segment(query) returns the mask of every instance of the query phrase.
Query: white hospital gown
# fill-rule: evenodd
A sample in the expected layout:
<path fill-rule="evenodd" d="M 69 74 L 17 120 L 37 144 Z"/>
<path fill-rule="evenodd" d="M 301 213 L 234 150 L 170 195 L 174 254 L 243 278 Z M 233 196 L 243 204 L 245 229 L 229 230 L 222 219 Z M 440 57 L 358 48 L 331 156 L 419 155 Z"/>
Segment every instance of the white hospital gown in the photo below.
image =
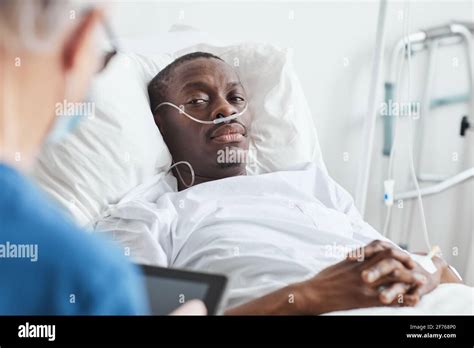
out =
<path fill-rule="evenodd" d="M 224 274 L 229 277 L 227 307 L 232 307 L 290 284 L 313 276 L 330 265 L 343 259 L 347 251 L 366 244 L 375 239 L 385 239 L 361 218 L 349 194 L 329 177 L 327 173 L 315 165 L 308 165 L 300 170 L 278 172 L 254 176 L 238 176 L 201 184 L 180 192 L 169 192 L 177 187 L 174 177 L 162 175 L 138 188 L 115 206 L 111 206 L 105 218 L 97 222 L 96 230 L 108 233 L 129 251 L 134 260 L 144 263 Z"/>

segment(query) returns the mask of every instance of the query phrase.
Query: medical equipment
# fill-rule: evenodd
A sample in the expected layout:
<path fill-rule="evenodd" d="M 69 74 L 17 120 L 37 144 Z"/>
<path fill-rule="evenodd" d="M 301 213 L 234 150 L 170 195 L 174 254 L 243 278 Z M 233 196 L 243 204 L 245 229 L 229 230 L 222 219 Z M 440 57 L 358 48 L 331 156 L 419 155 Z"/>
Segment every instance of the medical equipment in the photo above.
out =
<path fill-rule="evenodd" d="M 425 196 L 439 193 L 463 182 L 474 177 L 474 168 L 470 168 L 452 177 L 437 184 L 427 187 L 420 189 L 422 196 Z M 416 191 L 414 190 L 395 194 L 395 200 L 399 200 L 410 199 L 416 197 Z"/>
<path fill-rule="evenodd" d="M 467 116 L 463 116 L 462 120 L 461 121 L 460 132 L 460 136 L 465 136 L 467 130 L 473 130 L 474 128 Z"/>
<path fill-rule="evenodd" d="M 434 256 L 438 256 L 441 254 L 441 250 L 439 246 L 435 245 L 431 249 L 429 253 L 425 255 L 411 254 L 411 258 L 420 265 L 428 272 L 432 274 L 437 272 L 438 270 L 432 259 L 433 259 Z"/>
<path fill-rule="evenodd" d="M 381 74 L 384 52 L 385 30 L 385 22 L 387 10 L 387 0 L 380 0 L 376 36 L 376 41 L 374 53 L 369 95 L 368 104 L 368 117 L 365 122 L 364 139 L 368 139 L 364 146 L 363 153 L 367 154 L 367 156 L 359 168 L 358 183 L 356 189 L 356 193 L 355 197 L 356 205 L 363 218 L 365 214 L 366 202 L 370 172 L 370 164 L 371 164 L 377 112 L 377 87 L 379 83 L 379 77 Z"/>
<path fill-rule="evenodd" d="M 423 234 L 428 249 L 431 249 L 431 244 L 428 232 L 420 188 L 416 174 L 413 155 L 413 127 L 412 123 L 414 118 L 409 112 L 410 117 L 409 124 L 409 129 L 408 140 L 409 138 L 408 152 L 410 168 L 410 174 L 415 185 L 416 193 L 418 200 L 421 218 Z M 406 51 L 408 77 L 407 90 L 407 100 L 411 101 L 411 58 L 412 54 L 410 37 L 409 32 L 409 2 L 406 0 L 404 8 L 404 47 Z M 392 187 L 394 185 L 393 174 L 393 163 L 395 150 L 395 146 L 391 148 L 387 179 L 386 182 L 390 182 Z M 392 204 L 387 204 L 387 212 L 383 229 L 383 235 L 386 237 L 390 221 Z M 394 142 L 397 138 L 399 121 L 395 127 Z M 400 65 L 397 77 L 399 83 L 402 70 L 402 65 Z M 399 112 L 397 113 L 395 120 L 398 120 L 400 116 Z"/>
<path fill-rule="evenodd" d="M 420 52 L 427 47 L 428 53 L 428 59 L 427 74 L 422 102 L 420 125 L 417 130 L 417 146 L 419 150 L 417 156 L 417 162 L 418 174 L 416 172 L 410 156 L 410 174 L 415 184 L 415 190 L 399 193 L 394 193 L 394 200 L 397 201 L 416 198 L 441 192 L 462 182 L 474 177 L 474 168 L 468 169 L 452 177 L 444 175 L 422 173 L 420 169 L 424 145 L 424 133 L 426 118 L 430 110 L 443 105 L 470 101 L 471 109 L 474 115 L 474 85 L 473 78 L 474 64 L 472 54 L 472 32 L 474 28 L 474 24 L 453 22 L 449 25 L 435 28 L 407 35 L 397 43 L 392 55 L 389 81 L 385 83 L 385 101 L 389 104 L 400 97 L 394 97 L 395 88 L 399 86 L 400 81 L 401 65 L 397 66 L 397 59 L 406 59 L 409 65 L 412 54 L 406 51 L 414 44 L 418 47 L 414 52 Z M 436 52 L 439 46 L 456 44 L 460 42 L 465 42 L 467 55 L 470 86 L 470 93 L 466 95 L 453 96 L 431 100 L 431 93 L 436 62 Z M 390 182 L 392 179 L 394 149 L 392 145 L 396 143 L 397 133 L 397 127 L 395 127 L 392 142 L 392 123 L 399 119 L 396 117 L 384 117 L 384 142 L 383 155 L 390 154 L 388 177 Z M 385 202 L 388 207 L 386 218 L 383 230 L 384 236 L 388 230 L 391 212 L 391 206 L 384 195 Z M 419 188 L 418 181 L 436 181 L 440 183 L 429 187 Z M 467 117 L 464 117 L 461 126 L 461 135 L 465 135 Z M 428 231 L 424 228 L 425 242 L 429 245 Z M 409 209 L 410 216 L 407 220 L 410 224 L 413 212 Z M 454 37 L 461 40 L 453 41 Z M 423 217 L 422 204 L 420 208 Z M 387 116 L 399 116 L 390 114 Z M 407 80 L 410 82 L 410 75 Z M 409 151 L 413 151 L 410 146 Z M 411 106 L 410 98 L 408 100 Z"/>
<path fill-rule="evenodd" d="M 176 173 L 177 171 L 178 176 L 182 183 L 186 188 L 192 187 L 194 185 L 195 179 L 195 173 L 193 168 L 191 164 L 187 161 L 178 161 L 169 167 L 168 172 L 172 169 L 176 167 Z M 191 182 L 190 184 L 186 184 L 180 173 L 178 168 L 177 167 L 177 166 L 181 164 L 183 164 L 187 165 L 190 169 L 191 178 Z"/>
<path fill-rule="evenodd" d="M 164 102 L 162 103 L 161 103 L 154 109 L 153 114 L 155 114 L 158 109 L 162 106 L 166 106 L 164 105 L 170 106 L 174 108 L 179 111 L 179 113 L 183 115 L 196 122 L 203 124 L 216 124 L 227 123 L 231 121 L 236 119 L 241 116 L 247 111 L 248 106 L 247 102 L 245 105 L 242 111 L 239 112 L 228 116 L 227 117 L 217 118 L 212 121 L 201 120 L 198 118 L 192 116 L 186 112 L 183 105 L 177 106 L 175 104 L 168 102 Z"/>
<path fill-rule="evenodd" d="M 437 256 L 441 257 L 442 254 L 441 249 L 438 245 L 434 245 L 431 249 L 431 251 L 426 255 L 411 254 L 411 258 L 424 268 L 428 272 L 432 274 L 437 272 L 438 269 L 433 261 L 433 257 Z M 455 274 L 458 279 L 462 282 L 462 277 L 455 268 L 448 264 L 448 268 Z"/>
<path fill-rule="evenodd" d="M 386 205 L 389 206 L 393 205 L 394 195 L 394 180 L 386 180 L 384 183 L 384 200 Z"/>
<path fill-rule="evenodd" d="M 419 181 L 431 181 L 440 182 L 450 178 L 445 175 L 421 173 L 421 164 L 424 145 L 424 132 L 427 116 L 430 110 L 441 106 L 458 103 L 468 102 L 474 99 L 473 93 L 474 89 L 474 84 L 472 78 L 473 65 L 472 58 L 472 37 L 471 33 L 474 29 L 474 23 L 454 22 L 448 25 L 437 27 L 408 35 L 410 42 L 419 48 L 415 52 L 420 52 L 427 48 L 428 52 L 428 64 L 422 104 L 420 126 L 418 127 L 417 148 L 419 149 L 417 159 L 417 177 Z M 431 100 L 431 94 L 436 63 L 436 53 L 439 46 L 448 46 L 460 43 L 465 43 L 468 62 L 471 89 L 471 93 L 460 95 L 455 95 Z M 397 60 L 401 58 L 399 54 L 403 55 L 404 43 L 402 38 L 396 45 L 391 58 L 389 79 L 385 84 L 385 102 L 391 104 L 395 88 L 399 85 L 399 80 L 395 81 L 395 72 L 397 69 Z M 392 117 L 384 117 L 384 138 L 383 155 L 390 155 L 392 144 Z M 461 122 L 461 136 L 465 135 L 467 120 L 466 116 Z M 416 197 L 412 195 L 404 198 L 413 198 Z"/>
<path fill-rule="evenodd" d="M 378 77 L 380 73 L 383 56 L 383 46 L 385 30 L 386 1 L 380 1 L 377 29 L 377 33 L 368 105 L 368 117 L 365 123 L 364 139 L 366 139 L 363 153 L 367 154 L 359 169 L 358 182 L 356 189 L 356 204 L 361 214 L 365 214 L 366 201 L 371 164 L 373 144 L 373 140 L 375 135 L 376 109 L 377 104 L 376 89 L 379 81 Z M 470 32 L 474 30 L 474 24 L 465 22 L 454 22 L 449 25 L 430 29 L 410 34 L 398 41 L 391 58 L 390 69 L 390 79 L 385 85 L 385 100 L 392 100 L 395 92 L 394 80 L 400 75 L 401 69 L 396 63 L 400 56 L 410 58 L 413 52 L 420 51 L 434 43 L 431 47 L 435 47 L 437 41 L 444 46 L 459 42 L 459 40 L 453 42 L 453 37 L 469 42 Z M 392 144 L 392 129 L 393 117 L 384 117 L 384 155 L 390 155 Z M 430 101 L 430 107 L 436 107 L 442 105 L 474 99 L 474 97 L 462 95 Z M 472 54 L 471 44 L 467 42 L 468 54 Z M 431 178 L 417 175 L 417 181 Z M 417 44 L 415 50 L 411 50 L 411 44 Z M 409 196 L 411 198 L 422 196 L 417 194 Z M 407 56 L 408 43 L 410 47 L 410 52 Z M 384 200 L 388 206 L 391 200 Z M 384 196 L 389 193 L 384 190 Z M 418 142 L 424 137 L 420 136 Z M 471 65 L 473 61 L 470 55 Z M 397 199 L 396 193 L 393 199 Z"/>
<path fill-rule="evenodd" d="M 426 114 L 429 110 L 446 105 L 465 102 L 469 102 L 472 98 L 472 93 L 468 94 L 447 96 L 431 100 L 429 97 L 431 94 L 431 89 L 436 62 L 436 55 L 435 54 L 439 46 L 450 46 L 465 42 L 467 57 L 472 66 L 472 55 L 471 32 L 474 32 L 474 23 L 460 22 L 453 22 L 447 25 L 436 27 L 413 33 L 408 36 L 408 40 L 415 48 L 411 53 L 417 53 L 427 49 L 429 57 L 427 72 L 427 78 L 425 84 L 425 92 L 423 98 L 423 106 L 422 114 Z M 391 56 L 389 66 L 389 76 L 388 80 L 385 84 L 385 102 L 388 104 L 393 98 L 394 90 L 398 86 L 396 73 L 398 68 L 399 61 L 405 54 L 406 41 L 403 37 L 396 44 Z M 384 139 L 383 154 L 387 156 L 390 154 L 392 143 L 392 117 L 384 117 Z M 423 137 L 418 138 L 420 142 Z M 420 127 L 421 132 L 424 128 Z M 471 78 L 471 87 L 472 85 L 472 76 Z"/>
<path fill-rule="evenodd" d="M 441 252 L 441 250 L 439 246 L 437 245 L 435 245 L 428 254 L 427 256 L 430 260 L 431 259 L 438 254 L 442 253 Z"/>
<path fill-rule="evenodd" d="M 424 132 L 426 119 L 430 110 L 439 107 L 446 105 L 465 102 L 474 101 L 473 90 L 474 92 L 474 85 L 472 75 L 473 68 L 472 53 L 472 38 L 471 31 L 474 31 L 474 23 L 454 22 L 448 25 L 432 28 L 409 35 L 409 40 L 418 47 L 417 52 L 421 52 L 424 48 L 428 48 L 428 62 L 427 75 L 422 103 L 422 117 L 420 121 L 420 126 L 418 130 L 417 143 L 418 152 L 417 161 L 417 166 L 418 170 L 417 177 L 419 181 L 433 181 L 438 182 L 456 178 L 457 177 L 450 178 L 445 175 L 422 173 L 420 169 L 424 144 Z M 460 42 L 465 43 L 468 62 L 471 91 L 472 92 L 464 95 L 456 95 L 430 100 L 431 93 L 436 62 L 436 52 L 438 47 L 456 44 Z M 392 54 L 389 79 L 385 84 L 386 103 L 390 103 L 393 99 L 393 92 L 399 82 L 395 82 L 395 72 L 397 68 L 397 59 L 399 59 L 404 47 L 404 42 L 402 38 L 395 47 Z M 392 117 L 384 117 L 384 138 L 383 155 L 390 155 L 392 144 Z M 466 116 L 462 118 L 460 135 L 463 137 L 467 128 L 466 126 L 469 122 Z M 402 194 L 405 199 L 414 197 L 413 192 L 410 195 Z M 453 183 L 457 184 L 459 180 L 454 180 Z M 469 171 L 458 174 L 467 174 Z"/>
<path fill-rule="evenodd" d="M 432 248 L 428 232 L 424 207 L 420 190 L 419 183 L 417 178 L 416 173 L 413 155 L 413 122 L 414 118 L 410 116 L 409 129 L 409 142 L 408 151 L 410 167 L 411 176 L 416 188 L 419 207 L 420 211 L 423 234 L 425 241 L 429 250 Z M 407 51 L 408 84 L 407 85 L 407 100 L 411 100 L 411 64 L 412 48 L 411 43 L 408 39 L 409 32 L 410 28 L 410 18 L 409 16 L 410 4 L 409 0 L 405 2 L 406 21 L 405 30 L 405 37 L 408 41 L 406 45 Z"/>
<path fill-rule="evenodd" d="M 420 51 L 428 47 L 430 56 L 427 84 L 423 101 L 423 116 L 431 108 L 443 105 L 471 100 L 471 106 L 474 105 L 474 94 L 472 48 L 472 35 L 470 31 L 474 31 L 474 23 L 454 22 L 447 26 L 439 27 L 409 34 L 408 21 L 409 3 L 405 1 L 404 18 L 404 37 L 397 42 L 391 58 L 390 80 L 385 85 L 385 98 L 388 106 L 394 98 L 395 88 L 399 83 L 402 71 L 402 64 L 396 65 L 398 58 L 408 62 L 408 86 L 407 91 L 409 104 L 409 142 L 408 150 L 410 169 L 410 175 L 415 185 L 415 190 L 401 195 L 394 193 L 395 183 L 392 176 L 393 168 L 394 149 L 391 143 L 396 143 L 397 133 L 397 127 L 395 127 L 392 140 L 392 123 L 396 121 L 399 117 L 384 117 L 384 155 L 390 154 L 387 179 L 384 183 L 384 201 L 387 208 L 387 213 L 383 229 L 384 236 L 388 230 L 393 202 L 401 197 L 408 198 L 417 198 L 420 210 L 424 238 L 429 250 L 431 246 L 427 229 L 422 198 L 424 194 L 436 193 L 472 177 L 472 168 L 465 171 L 445 181 L 441 185 L 420 189 L 418 180 L 427 180 L 432 179 L 436 176 L 417 174 L 413 157 L 413 122 L 410 83 L 411 79 L 410 62 L 413 52 Z M 470 95 L 452 96 L 431 101 L 429 97 L 431 89 L 432 72 L 434 68 L 434 53 L 439 45 L 448 45 L 453 44 L 453 38 L 465 42 L 468 56 L 471 87 Z M 375 125 L 376 119 L 375 110 L 377 102 L 376 93 L 376 88 L 383 58 L 383 45 L 385 28 L 386 4 L 383 0 L 380 4 L 377 28 L 377 34 L 371 83 L 369 96 L 368 117 L 365 124 L 364 151 L 367 155 L 359 170 L 358 185 L 356 189 L 356 203 L 362 215 L 364 215 L 370 170 Z M 470 126 L 466 117 L 461 124 L 461 132 L 463 135 Z M 423 144 L 423 134 L 417 137 L 418 144 Z M 418 165 L 422 159 L 419 151 L 417 155 Z M 401 116 L 391 114 L 391 107 L 389 114 L 384 116 Z M 415 51 L 411 48 L 416 42 Z M 396 78 L 397 83 L 393 84 Z"/>

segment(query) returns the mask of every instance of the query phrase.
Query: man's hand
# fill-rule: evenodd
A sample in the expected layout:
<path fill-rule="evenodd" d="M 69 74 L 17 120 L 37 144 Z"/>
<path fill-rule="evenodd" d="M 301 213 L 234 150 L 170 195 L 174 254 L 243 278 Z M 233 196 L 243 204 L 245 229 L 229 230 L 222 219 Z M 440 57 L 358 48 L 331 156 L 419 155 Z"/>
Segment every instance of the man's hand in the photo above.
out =
<path fill-rule="evenodd" d="M 432 260 L 438 270 L 432 274 L 428 272 L 419 264 L 411 259 L 408 254 L 400 250 L 390 243 L 384 241 L 376 240 L 364 247 L 360 252 L 364 255 L 364 259 L 371 259 L 379 257 L 380 254 L 393 252 L 398 254 L 402 253 L 405 254 L 404 258 L 410 258 L 411 262 L 411 266 L 410 269 L 426 278 L 425 282 L 419 286 L 413 288 L 404 296 L 404 300 L 411 301 L 417 298 L 420 298 L 434 289 L 442 282 L 446 274 L 450 272 L 447 263 L 442 258 L 434 256 Z M 379 282 L 391 272 L 390 267 L 387 267 L 386 263 L 378 263 L 365 272 L 365 277 L 363 274 L 363 278 L 368 284 L 372 281 Z M 353 261 L 356 259 L 352 256 L 347 257 Z M 372 276 L 370 280 L 366 275 L 370 273 Z"/>
<path fill-rule="evenodd" d="M 350 256 L 345 260 L 325 269 L 314 277 L 304 282 L 298 284 L 302 307 L 300 309 L 308 314 L 317 314 L 331 311 L 387 305 L 401 305 L 408 306 L 416 304 L 420 298 L 418 293 L 409 293 L 427 282 L 427 277 L 414 269 L 416 265 L 409 255 L 398 249 L 388 248 L 373 254 L 370 259 L 365 259 L 361 262 L 355 262 Z"/>
<path fill-rule="evenodd" d="M 234 315 L 253 314 L 267 315 L 272 314 L 303 314 L 310 315 L 326 313 L 333 311 L 387 305 L 393 305 L 410 306 L 415 305 L 423 294 L 437 286 L 439 279 L 425 271 L 422 267 L 412 260 L 410 255 L 388 243 L 380 241 L 375 241 L 360 249 L 364 256 L 361 261 L 358 256 L 354 257 L 352 253 L 344 260 L 323 270 L 315 276 L 305 281 L 293 284 L 239 306 L 227 310 L 226 314 Z M 440 270 L 445 266 L 439 265 Z"/>
<path fill-rule="evenodd" d="M 425 275 L 428 281 L 423 285 L 419 287 L 412 290 L 412 293 L 421 297 L 435 289 L 441 282 L 442 277 L 443 273 L 447 270 L 447 262 L 440 258 L 435 256 L 432 260 L 438 270 L 434 273 L 430 273 L 423 268 L 422 266 L 415 262 L 416 263 L 415 270 Z"/>

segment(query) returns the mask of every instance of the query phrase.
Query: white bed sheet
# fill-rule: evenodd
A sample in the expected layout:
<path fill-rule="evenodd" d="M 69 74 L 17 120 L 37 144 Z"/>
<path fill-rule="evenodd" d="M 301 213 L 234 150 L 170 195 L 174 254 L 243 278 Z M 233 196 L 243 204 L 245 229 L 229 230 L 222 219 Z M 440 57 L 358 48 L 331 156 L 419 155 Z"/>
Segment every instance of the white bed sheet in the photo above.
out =
<path fill-rule="evenodd" d="M 422 297 L 421 301 L 414 307 L 375 307 L 333 312 L 327 314 L 329 315 L 474 315 L 474 288 L 461 284 L 441 284 L 430 293 Z"/>

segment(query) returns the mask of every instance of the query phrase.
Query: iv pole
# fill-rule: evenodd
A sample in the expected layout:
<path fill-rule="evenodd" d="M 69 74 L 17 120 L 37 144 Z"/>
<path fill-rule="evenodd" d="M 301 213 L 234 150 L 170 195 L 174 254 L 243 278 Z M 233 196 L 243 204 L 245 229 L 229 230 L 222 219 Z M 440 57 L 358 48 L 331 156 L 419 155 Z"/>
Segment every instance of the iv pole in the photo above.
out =
<path fill-rule="evenodd" d="M 373 59 L 372 71 L 369 94 L 367 112 L 367 116 L 364 127 L 364 135 L 363 139 L 367 141 L 364 144 L 362 154 L 366 154 L 366 157 L 362 160 L 359 168 L 358 181 L 356 189 L 355 202 L 358 209 L 363 217 L 365 214 L 366 202 L 372 157 L 373 153 L 373 147 L 377 114 L 377 93 L 380 80 L 384 52 L 385 30 L 385 21 L 387 9 L 387 0 L 380 1 L 377 25 L 376 41 Z"/>

